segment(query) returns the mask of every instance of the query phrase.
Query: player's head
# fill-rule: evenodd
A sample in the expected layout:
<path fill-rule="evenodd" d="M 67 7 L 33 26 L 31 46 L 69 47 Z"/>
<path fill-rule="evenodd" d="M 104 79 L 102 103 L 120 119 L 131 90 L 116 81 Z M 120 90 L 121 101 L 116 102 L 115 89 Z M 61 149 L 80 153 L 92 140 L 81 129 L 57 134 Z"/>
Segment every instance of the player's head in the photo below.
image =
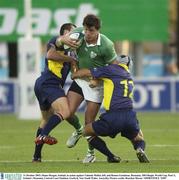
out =
<path fill-rule="evenodd" d="M 76 28 L 76 25 L 75 25 L 71 23 L 66 23 L 62 25 L 60 29 L 60 33 L 59 31 L 60 35 L 63 35 L 71 31 L 75 28 Z"/>
<path fill-rule="evenodd" d="M 101 21 L 100 20 L 97 16 L 92 14 L 89 14 L 85 16 L 83 20 L 83 24 L 85 36 L 85 40 L 90 43 L 93 43 L 96 39 L 97 41 L 97 39 L 101 25 Z"/>
<path fill-rule="evenodd" d="M 132 58 L 126 55 L 121 55 L 119 56 L 118 57 L 118 61 L 119 63 L 127 65 L 131 71 L 133 65 L 133 61 Z"/>
<path fill-rule="evenodd" d="M 83 26 L 85 26 L 89 28 L 93 27 L 97 30 L 99 30 L 101 26 L 101 21 L 97 16 L 92 14 L 89 14 L 85 16 L 83 20 Z"/>

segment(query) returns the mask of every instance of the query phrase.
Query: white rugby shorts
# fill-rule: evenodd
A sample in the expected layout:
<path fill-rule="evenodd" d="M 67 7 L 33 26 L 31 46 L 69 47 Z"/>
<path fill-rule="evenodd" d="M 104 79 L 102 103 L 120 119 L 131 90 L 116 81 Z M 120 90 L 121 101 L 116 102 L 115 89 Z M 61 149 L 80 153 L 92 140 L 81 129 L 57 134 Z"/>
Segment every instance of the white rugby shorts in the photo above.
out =
<path fill-rule="evenodd" d="M 82 79 L 75 79 L 75 81 L 82 90 L 84 97 L 85 100 L 94 102 L 98 103 L 102 103 L 103 99 L 103 86 L 101 82 L 100 85 L 97 86 L 93 88 L 92 89 L 89 85 L 89 81 Z"/>

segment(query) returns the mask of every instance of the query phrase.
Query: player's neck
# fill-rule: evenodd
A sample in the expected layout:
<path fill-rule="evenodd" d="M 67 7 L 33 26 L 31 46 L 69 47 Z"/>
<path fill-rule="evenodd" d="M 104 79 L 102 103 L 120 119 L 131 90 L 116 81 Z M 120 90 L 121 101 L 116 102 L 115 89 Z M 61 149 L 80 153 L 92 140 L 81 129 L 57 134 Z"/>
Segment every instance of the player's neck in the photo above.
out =
<path fill-rule="evenodd" d="M 96 45 L 97 43 L 99 34 L 98 34 L 95 39 L 89 40 L 91 41 L 86 41 L 86 43 L 90 45 L 91 44 Z"/>

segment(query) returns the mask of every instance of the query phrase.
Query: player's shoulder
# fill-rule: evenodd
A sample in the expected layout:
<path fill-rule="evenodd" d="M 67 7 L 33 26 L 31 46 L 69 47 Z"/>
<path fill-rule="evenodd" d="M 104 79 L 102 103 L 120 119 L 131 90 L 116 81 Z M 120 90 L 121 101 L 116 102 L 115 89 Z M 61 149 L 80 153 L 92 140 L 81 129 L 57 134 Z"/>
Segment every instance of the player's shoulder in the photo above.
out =
<path fill-rule="evenodd" d="M 47 44 L 55 44 L 56 40 L 58 37 L 59 36 L 53 36 L 48 42 Z"/>
<path fill-rule="evenodd" d="M 113 45 L 113 43 L 106 35 L 102 34 L 100 34 L 101 42 L 102 45 Z"/>
<path fill-rule="evenodd" d="M 48 41 L 47 46 L 47 52 L 52 46 L 54 48 L 58 51 L 64 51 L 64 46 L 63 45 L 59 47 L 56 46 L 56 41 L 59 36 L 54 36 Z"/>

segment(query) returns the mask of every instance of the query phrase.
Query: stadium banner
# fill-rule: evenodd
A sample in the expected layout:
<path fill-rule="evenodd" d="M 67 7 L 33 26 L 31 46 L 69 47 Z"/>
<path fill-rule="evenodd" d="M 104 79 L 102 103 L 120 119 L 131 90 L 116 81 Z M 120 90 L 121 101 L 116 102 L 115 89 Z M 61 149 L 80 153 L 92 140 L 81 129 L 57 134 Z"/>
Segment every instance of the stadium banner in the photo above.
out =
<path fill-rule="evenodd" d="M 179 112 L 179 92 L 178 94 L 179 86 L 179 79 L 172 77 L 170 78 L 164 78 L 154 79 L 144 78 L 135 80 L 134 99 L 134 109 L 140 112 Z M 12 82 L 8 80 L 0 81 L 0 113 L 13 113 L 18 111 L 22 118 L 29 119 L 39 119 L 40 117 L 39 108 L 33 91 L 33 87 L 35 79 L 28 80 L 24 81 L 21 85 L 24 89 L 20 91 L 18 90 L 19 85 L 16 80 Z M 84 113 L 86 105 L 84 101 L 77 110 Z M 64 88 L 65 88 L 66 93 L 70 86 L 71 81 L 67 81 Z M 23 107 L 19 108 L 19 99 L 24 105 Z M 101 107 L 101 112 L 105 111 Z"/>
<path fill-rule="evenodd" d="M 150 112 L 151 110 L 152 112 L 157 111 L 155 112 L 161 111 L 174 112 L 179 111 L 179 93 L 177 93 L 179 89 L 179 80 L 174 77 L 167 77 L 163 78 L 137 78 L 133 81 L 135 81 L 134 94 L 133 98 L 134 102 L 134 109 L 138 111 Z M 85 102 L 83 102 L 79 108 L 78 111 L 83 112 L 85 111 Z M 65 90 L 67 91 L 71 81 L 69 81 L 65 86 Z M 104 110 L 102 107 L 101 111 L 103 112 Z"/>
<path fill-rule="evenodd" d="M 135 80 L 134 97 L 134 107 L 136 110 L 143 111 L 171 111 L 176 110 L 175 107 L 176 104 L 175 99 L 176 99 L 175 95 L 176 93 L 174 87 L 176 83 L 172 78 L 168 79 L 168 80 L 165 78 L 161 79 L 155 79 L 157 80 L 151 79 L 153 80 L 147 79 L 139 80 Z"/>
<path fill-rule="evenodd" d="M 33 119 L 39 119 L 40 117 L 40 111 L 39 109 L 37 100 L 35 96 L 34 89 L 35 80 L 40 76 L 40 59 L 41 53 L 40 55 L 41 45 L 40 39 L 36 38 L 31 39 L 21 38 L 20 38 L 18 42 L 19 66 L 19 76 L 20 96 L 19 117 L 21 119 L 28 119 L 26 120 Z"/>
<path fill-rule="evenodd" d="M 135 81 L 134 94 L 133 101 L 134 99 L 134 108 L 136 111 L 145 112 L 160 112 L 158 111 L 165 112 L 163 111 L 170 112 L 175 112 L 179 111 L 179 93 L 177 93 L 179 89 L 179 80 L 178 80 L 173 77 L 171 77 L 166 78 L 159 78 L 155 79 L 147 78 L 142 78 L 134 80 Z M 84 103 L 80 106 L 79 110 L 80 112 L 84 112 L 85 108 L 85 103 Z M 105 110 L 101 109 L 102 113 Z"/>
<path fill-rule="evenodd" d="M 0 42 L 0 78 L 5 79 L 9 78 L 8 77 L 9 72 L 8 65 L 9 64 L 8 59 L 8 50 L 7 43 L 3 42 Z"/>
<path fill-rule="evenodd" d="M 1 79 L 0 84 L 0 113 L 16 113 L 18 110 L 19 99 L 18 94 L 18 84 L 16 80 L 8 80 L 8 81 L 6 80 L 2 81 Z"/>
<path fill-rule="evenodd" d="M 46 42 L 52 35 L 56 35 L 59 31 L 59 27 L 64 23 L 71 22 L 78 26 L 82 26 L 82 22 L 83 18 L 86 14 L 92 13 L 98 15 L 102 20 L 102 33 L 106 34 L 111 40 L 126 40 L 137 41 L 150 40 L 167 41 L 168 37 L 168 0 L 149 0 L 151 1 L 143 0 L 110 0 L 110 4 L 108 0 L 92 0 L 88 1 L 80 0 L 44 0 L 43 1 L 32 0 L 32 20 L 33 34 L 39 37 Z M 0 1 L 0 41 L 17 41 L 18 38 L 24 35 L 27 30 L 26 19 L 24 15 L 24 0 L 7 0 L 3 1 Z"/>

